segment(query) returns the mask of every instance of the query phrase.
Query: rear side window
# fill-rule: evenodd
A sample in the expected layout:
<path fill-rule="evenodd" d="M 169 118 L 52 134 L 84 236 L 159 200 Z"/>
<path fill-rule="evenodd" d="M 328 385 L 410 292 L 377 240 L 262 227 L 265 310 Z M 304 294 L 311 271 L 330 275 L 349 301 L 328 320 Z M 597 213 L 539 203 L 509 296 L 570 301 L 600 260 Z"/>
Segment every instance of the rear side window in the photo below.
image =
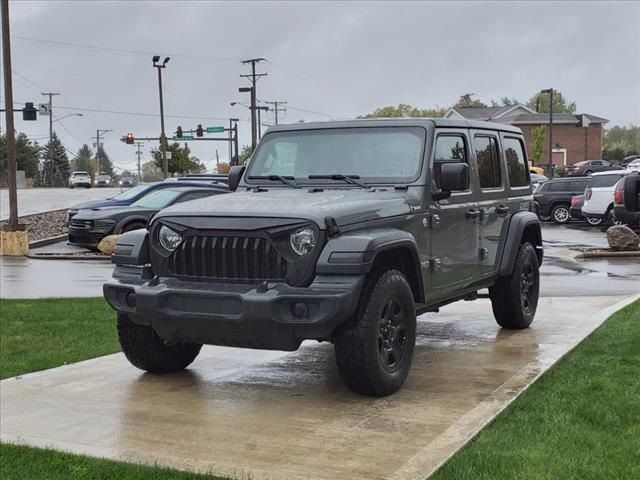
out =
<path fill-rule="evenodd" d="M 521 140 L 514 138 L 506 137 L 503 142 L 505 158 L 507 165 L 508 175 L 511 187 L 519 187 L 528 186 L 529 182 L 526 162 L 524 154 L 524 150 Z"/>
<path fill-rule="evenodd" d="M 590 185 L 593 188 L 609 187 L 615 185 L 617 182 L 623 175 L 596 175 L 591 178 Z"/>
<path fill-rule="evenodd" d="M 436 140 L 435 152 L 434 157 L 433 173 L 436 185 L 440 188 L 441 170 L 442 164 L 447 163 L 468 163 L 467 156 L 467 152 L 465 138 L 463 135 L 439 135 Z"/>
<path fill-rule="evenodd" d="M 478 165 L 480 185 L 481 189 L 501 187 L 501 180 L 500 163 L 498 153 L 497 141 L 495 137 L 483 136 L 474 136 L 475 151 Z"/>
<path fill-rule="evenodd" d="M 587 186 L 588 185 L 588 181 L 575 181 L 573 185 L 573 191 L 583 191 Z"/>
<path fill-rule="evenodd" d="M 571 183 L 569 182 L 549 182 L 548 189 L 548 191 L 553 192 L 562 192 L 569 191 Z"/>

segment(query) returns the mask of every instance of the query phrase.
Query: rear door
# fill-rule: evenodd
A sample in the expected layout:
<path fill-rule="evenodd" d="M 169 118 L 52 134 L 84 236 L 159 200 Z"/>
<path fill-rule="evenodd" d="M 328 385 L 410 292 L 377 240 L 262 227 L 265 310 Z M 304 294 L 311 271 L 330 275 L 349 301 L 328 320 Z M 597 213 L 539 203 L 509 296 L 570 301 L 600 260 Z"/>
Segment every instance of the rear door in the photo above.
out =
<path fill-rule="evenodd" d="M 472 130 L 471 133 L 474 158 L 478 174 L 474 178 L 478 195 L 478 207 L 481 212 L 481 216 L 477 221 L 479 225 L 479 246 L 478 250 L 479 274 L 480 278 L 491 276 L 496 271 L 502 230 L 510 209 L 507 196 L 506 183 L 500 149 L 499 137 L 497 132 L 478 130 Z"/>
<path fill-rule="evenodd" d="M 474 282 L 478 277 L 478 248 L 480 212 L 476 198 L 475 183 L 469 181 L 469 188 L 465 191 L 452 193 L 448 199 L 437 201 L 430 201 L 429 211 L 432 223 L 430 249 L 430 279 L 428 290 L 430 302 L 446 298 L 460 292 L 460 288 Z M 430 160 L 431 170 L 431 191 L 438 191 L 441 167 L 445 163 L 463 162 L 469 164 L 469 173 L 471 180 L 476 175 L 474 162 L 470 161 L 471 146 L 468 129 L 437 129 L 435 133 L 434 146 Z"/>

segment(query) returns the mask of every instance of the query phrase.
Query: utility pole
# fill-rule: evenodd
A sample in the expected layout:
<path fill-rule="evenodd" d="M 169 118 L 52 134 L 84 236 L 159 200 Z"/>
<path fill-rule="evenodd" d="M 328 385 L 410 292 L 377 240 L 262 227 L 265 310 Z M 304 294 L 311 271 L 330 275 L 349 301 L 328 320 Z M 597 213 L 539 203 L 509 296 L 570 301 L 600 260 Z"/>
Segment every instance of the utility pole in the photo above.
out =
<path fill-rule="evenodd" d="M 252 150 L 255 150 L 257 144 L 258 128 L 256 114 L 256 83 L 259 78 L 268 75 L 265 73 L 256 73 L 256 64 L 266 60 L 267 59 L 259 57 L 261 58 L 256 58 L 244 60 L 240 63 L 245 64 L 251 64 L 251 74 L 240 75 L 240 77 L 249 79 L 252 85 L 250 90 L 251 98 L 251 123 L 252 127 L 251 131 L 252 145 Z M 247 89 L 240 89 L 240 92 L 245 92 Z"/>
<path fill-rule="evenodd" d="M 160 112 L 161 122 L 161 130 L 160 143 L 163 160 L 163 174 L 166 179 L 168 176 L 168 162 L 166 154 L 166 149 L 167 143 L 165 133 L 163 100 L 162 77 L 162 69 L 166 68 L 166 64 L 170 61 L 170 57 L 165 57 L 162 64 L 159 63 L 161 57 L 156 55 L 152 59 L 154 68 L 157 68 L 158 75 L 159 93 Z"/>
<path fill-rule="evenodd" d="M 279 115 L 278 117 L 279 112 L 283 112 L 284 113 L 287 111 L 285 107 L 280 108 L 280 105 L 285 105 L 289 102 L 283 101 L 266 101 L 265 103 L 272 105 L 274 106 L 271 108 L 274 112 L 275 118 L 275 124 L 278 125 L 279 121 Z"/>
<path fill-rule="evenodd" d="M 229 145 L 229 164 L 233 166 L 233 119 L 230 118 L 229 121 L 228 137 Z"/>
<path fill-rule="evenodd" d="M 255 109 L 257 110 L 258 120 L 258 141 L 261 137 L 261 126 L 262 128 L 261 119 L 261 111 L 265 111 L 265 112 L 269 110 L 269 107 L 265 106 L 256 106 Z"/>
<path fill-rule="evenodd" d="M 548 164 L 548 174 L 552 177 L 553 169 L 552 153 L 553 147 L 553 93 L 554 93 L 553 88 L 542 90 L 540 93 L 549 93 L 549 141 Z"/>
<path fill-rule="evenodd" d="M 239 119 L 235 118 L 230 119 L 234 122 L 233 132 L 234 144 L 234 150 L 233 165 L 238 165 L 239 161 L 239 155 L 238 132 L 238 123 Z"/>
<path fill-rule="evenodd" d="M 61 95 L 59 93 L 49 92 L 42 92 L 41 94 L 44 96 L 48 96 L 49 100 L 48 105 L 49 103 L 49 159 L 50 163 L 49 168 L 49 186 L 54 188 L 54 155 L 52 143 L 53 127 L 53 121 L 52 100 L 53 96 Z"/>
<path fill-rule="evenodd" d="M 139 142 L 136 143 L 137 149 L 137 161 L 138 179 L 138 183 L 142 183 L 141 166 L 141 157 L 142 151 L 141 153 L 141 148 L 143 145 L 143 143 Z"/>
<path fill-rule="evenodd" d="M 9 193 L 9 201 L 10 209 L 9 222 L 6 229 L 11 232 L 24 230 L 24 226 L 19 225 L 18 220 L 17 197 L 17 185 L 16 174 L 17 166 L 14 121 L 11 61 L 8 0 L 1 1 L 2 46 L 5 96 L 6 114 L 6 144 L 7 166 L 7 177 Z"/>
<path fill-rule="evenodd" d="M 219 160 L 218 149 L 216 149 L 216 172 L 219 173 Z"/>
<path fill-rule="evenodd" d="M 92 137 L 96 139 L 96 174 L 100 176 L 100 162 L 99 158 L 100 144 L 100 137 L 106 133 L 113 131 L 110 129 L 97 129 L 96 133 L 96 137 Z"/>

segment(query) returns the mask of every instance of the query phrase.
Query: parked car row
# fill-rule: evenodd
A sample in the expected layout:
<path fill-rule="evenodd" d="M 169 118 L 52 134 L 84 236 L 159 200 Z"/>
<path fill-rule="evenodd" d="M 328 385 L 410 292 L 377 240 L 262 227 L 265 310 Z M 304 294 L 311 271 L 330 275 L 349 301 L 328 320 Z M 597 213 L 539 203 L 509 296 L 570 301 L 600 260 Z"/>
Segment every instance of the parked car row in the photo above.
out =
<path fill-rule="evenodd" d="M 92 181 L 90 174 L 85 171 L 75 171 L 71 173 L 68 183 L 71 189 L 78 187 L 90 188 L 93 186 L 106 188 L 114 186 L 114 181 L 112 177 L 108 175 L 99 175 Z M 136 183 L 134 177 L 126 176 L 121 178 L 118 184 L 121 187 L 133 187 Z"/>
<path fill-rule="evenodd" d="M 185 177 L 178 179 L 137 185 L 112 198 L 85 202 L 76 205 L 69 209 L 67 223 L 70 244 L 95 249 L 100 241 L 105 237 L 112 234 L 118 234 L 145 227 L 150 219 L 159 211 L 171 205 L 195 200 L 209 196 L 229 192 L 227 184 L 219 180 L 206 177 L 191 178 Z"/>
<path fill-rule="evenodd" d="M 637 214 L 625 211 L 623 206 L 624 190 L 624 183 L 622 179 L 627 176 L 637 174 L 637 171 L 630 169 L 619 169 L 594 173 L 590 176 L 558 178 L 544 182 L 534 191 L 534 198 L 537 214 L 541 220 L 550 220 L 559 224 L 565 224 L 573 219 L 582 220 L 593 226 L 605 224 L 624 223 L 632 226 L 640 225 L 640 221 Z"/>

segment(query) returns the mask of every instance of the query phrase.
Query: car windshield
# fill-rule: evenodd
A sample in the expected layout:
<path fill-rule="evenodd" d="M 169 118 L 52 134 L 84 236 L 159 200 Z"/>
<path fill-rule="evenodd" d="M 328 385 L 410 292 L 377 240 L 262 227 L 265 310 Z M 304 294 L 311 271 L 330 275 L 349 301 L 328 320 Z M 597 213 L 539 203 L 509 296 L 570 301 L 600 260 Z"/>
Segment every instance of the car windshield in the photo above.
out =
<path fill-rule="evenodd" d="M 315 130 L 300 130 L 288 132 L 276 132 L 266 135 L 251 160 L 245 177 L 252 184 L 251 177 L 285 177 L 295 179 L 296 183 L 322 182 L 326 183 L 328 179 L 316 180 L 308 178 L 314 175 L 335 175 L 334 180 L 340 180 L 341 175 L 357 178 L 366 183 L 398 183 L 411 181 L 417 178 L 420 172 L 425 141 L 425 130 L 420 127 L 358 127 Z"/>
<path fill-rule="evenodd" d="M 107 175 L 101 175 L 96 178 L 99 180 L 107 180 L 111 178 Z"/>
<path fill-rule="evenodd" d="M 132 205 L 137 207 L 155 209 L 161 209 L 166 207 L 172 203 L 176 198 L 183 193 L 180 191 L 169 189 L 162 189 L 153 192 L 136 201 Z"/>
<path fill-rule="evenodd" d="M 151 188 L 153 185 L 139 185 L 132 188 L 112 198 L 115 200 L 128 200 L 135 197 L 146 190 Z"/>

